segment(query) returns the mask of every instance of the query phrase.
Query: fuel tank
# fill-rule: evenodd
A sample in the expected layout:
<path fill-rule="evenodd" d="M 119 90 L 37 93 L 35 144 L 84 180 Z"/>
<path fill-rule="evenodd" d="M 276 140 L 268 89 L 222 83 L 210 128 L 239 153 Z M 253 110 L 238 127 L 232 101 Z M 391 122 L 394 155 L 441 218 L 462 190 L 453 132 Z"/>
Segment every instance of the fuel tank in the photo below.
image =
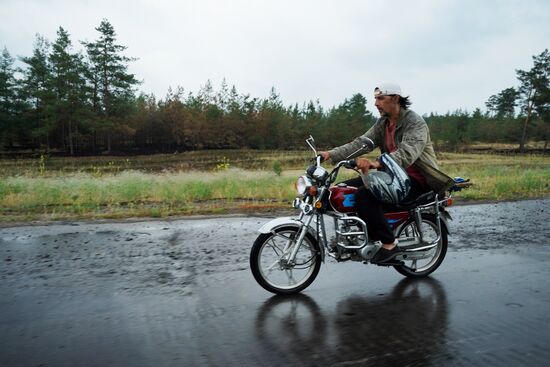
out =
<path fill-rule="evenodd" d="M 332 208 L 336 211 L 340 213 L 347 213 L 356 212 L 355 203 L 355 194 L 358 188 L 351 186 L 334 186 L 329 189 L 330 193 L 329 197 L 329 201 Z"/>

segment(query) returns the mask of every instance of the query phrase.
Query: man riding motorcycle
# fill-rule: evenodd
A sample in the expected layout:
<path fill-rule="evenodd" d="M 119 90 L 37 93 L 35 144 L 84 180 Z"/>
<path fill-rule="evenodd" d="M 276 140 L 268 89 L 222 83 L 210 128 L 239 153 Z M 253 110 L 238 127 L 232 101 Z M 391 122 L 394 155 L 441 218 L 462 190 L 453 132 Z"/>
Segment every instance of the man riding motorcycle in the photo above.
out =
<path fill-rule="evenodd" d="M 431 190 L 441 194 L 455 183 L 452 179 L 439 170 L 428 127 L 423 118 L 409 108 L 411 103 L 408 96 L 404 97 L 398 84 L 384 83 L 374 89 L 375 105 L 381 116 L 367 132 L 349 143 L 333 149 L 319 153 L 324 160 L 330 159 L 334 163 L 343 160 L 356 150 L 364 154 L 361 148 L 370 139 L 383 153 L 387 153 L 391 159 L 371 160 L 367 158 L 356 159 L 357 167 L 364 173 L 359 177 L 346 181 L 346 185 L 358 187 L 355 200 L 359 217 L 367 223 L 369 238 L 381 241 L 382 246 L 370 262 L 383 265 L 401 253 L 393 232 L 383 214 L 399 204 L 412 201 L 422 194 Z M 387 171 L 391 179 L 387 180 L 374 172 L 368 173 L 370 169 Z M 400 174 L 403 168 L 408 175 Z"/>

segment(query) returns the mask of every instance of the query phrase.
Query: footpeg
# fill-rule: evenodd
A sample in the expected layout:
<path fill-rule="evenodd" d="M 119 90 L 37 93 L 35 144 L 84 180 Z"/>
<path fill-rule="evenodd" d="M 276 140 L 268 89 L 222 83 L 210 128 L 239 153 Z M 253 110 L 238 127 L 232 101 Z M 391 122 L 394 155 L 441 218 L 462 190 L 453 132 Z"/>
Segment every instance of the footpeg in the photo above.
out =
<path fill-rule="evenodd" d="M 386 262 L 380 263 L 376 263 L 376 265 L 381 266 L 401 266 L 405 264 L 403 261 L 395 260 L 391 260 Z"/>
<path fill-rule="evenodd" d="M 343 262 L 351 260 L 351 254 L 347 253 L 345 253 L 337 257 L 336 258 L 338 262 Z"/>

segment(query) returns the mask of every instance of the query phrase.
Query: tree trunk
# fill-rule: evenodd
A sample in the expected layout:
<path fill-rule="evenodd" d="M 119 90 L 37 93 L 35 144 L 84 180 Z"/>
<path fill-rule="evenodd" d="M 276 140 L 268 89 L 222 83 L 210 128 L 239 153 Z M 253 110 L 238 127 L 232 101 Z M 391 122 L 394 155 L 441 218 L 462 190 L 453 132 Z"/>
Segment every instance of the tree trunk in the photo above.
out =
<path fill-rule="evenodd" d="M 531 92 L 530 94 L 527 103 L 527 115 L 524 122 L 523 130 L 519 148 L 520 153 L 524 153 L 525 151 L 525 147 L 527 136 L 527 131 L 528 125 L 530 121 L 532 110 L 532 102 L 533 98 L 531 96 Z"/>
<path fill-rule="evenodd" d="M 111 134 L 109 130 L 107 130 L 107 152 L 110 153 L 111 153 Z"/>
<path fill-rule="evenodd" d="M 68 139 L 70 154 L 71 156 L 74 155 L 73 137 L 72 130 L 72 124 L 70 120 L 68 122 Z"/>
<path fill-rule="evenodd" d="M 75 152 L 79 150 L 78 147 L 78 142 L 79 144 L 78 137 L 79 137 L 78 130 L 78 124 L 75 124 L 75 129 L 74 140 L 74 144 Z"/>
<path fill-rule="evenodd" d="M 525 151 L 525 145 L 527 137 L 527 128 L 530 121 L 531 109 L 532 108 L 529 108 L 526 119 L 525 119 L 523 128 L 522 137 L 521 137 L 519 149 L 520 153 L 524 153 Z"/>
<path fill-rule="evenodd" d="M 61 139 L 62 149 L 65 153 L 66 151 L 66 134 L 65 123 L 63 120 L 61 123 Z"/>

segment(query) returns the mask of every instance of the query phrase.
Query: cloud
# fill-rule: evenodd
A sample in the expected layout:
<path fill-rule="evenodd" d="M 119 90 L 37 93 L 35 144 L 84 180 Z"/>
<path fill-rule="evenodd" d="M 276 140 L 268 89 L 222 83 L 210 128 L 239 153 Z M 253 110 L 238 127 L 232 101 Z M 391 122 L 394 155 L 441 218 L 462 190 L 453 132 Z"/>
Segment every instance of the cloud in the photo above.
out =
<path fill-rule="evenodd" d="M 0 12 L 0 39 L 13 55 L 31 55 L 35 32 L 54 40 L 57 27 L 64 26 L 77 46 L 80 40 L 94 40 L 98 35 L 95 29 L 104 17 L 113 24 L 120 44 L 127 46 L 126 55 L 140 58 L 129 67 L 143 83 L 141 89 L 162 98 L 170 86 L 196 92 L 209 78 L 216 89 L 224 78 L 241 92 L 265 98 L 274 85 L 287 105 L 319 99 L 325 107 L 336 105 L 358 92 L 363 93 L 372 106 L 371 91 L 378 82 L 388 80 L 399 82 L 411 95 L 416 110 L 421 113 L 435 111 L 443 113 L 460 108 L 483 107 L 487 97 L 515 84 L 515 68 L 530 68 L 531 57 L 547 48 L 550 37 L 550 3 L 543 1 L 402 1 L 382 2 L 351 0 L 338 2 L 323 0 L 292 1 L 288 0 L 270 1 L 237 0 L 227 1 L 203 0 L 199 1 L 139 0 L 134 1 L 80 0 L 19 1 L 4 0 Z"/>

